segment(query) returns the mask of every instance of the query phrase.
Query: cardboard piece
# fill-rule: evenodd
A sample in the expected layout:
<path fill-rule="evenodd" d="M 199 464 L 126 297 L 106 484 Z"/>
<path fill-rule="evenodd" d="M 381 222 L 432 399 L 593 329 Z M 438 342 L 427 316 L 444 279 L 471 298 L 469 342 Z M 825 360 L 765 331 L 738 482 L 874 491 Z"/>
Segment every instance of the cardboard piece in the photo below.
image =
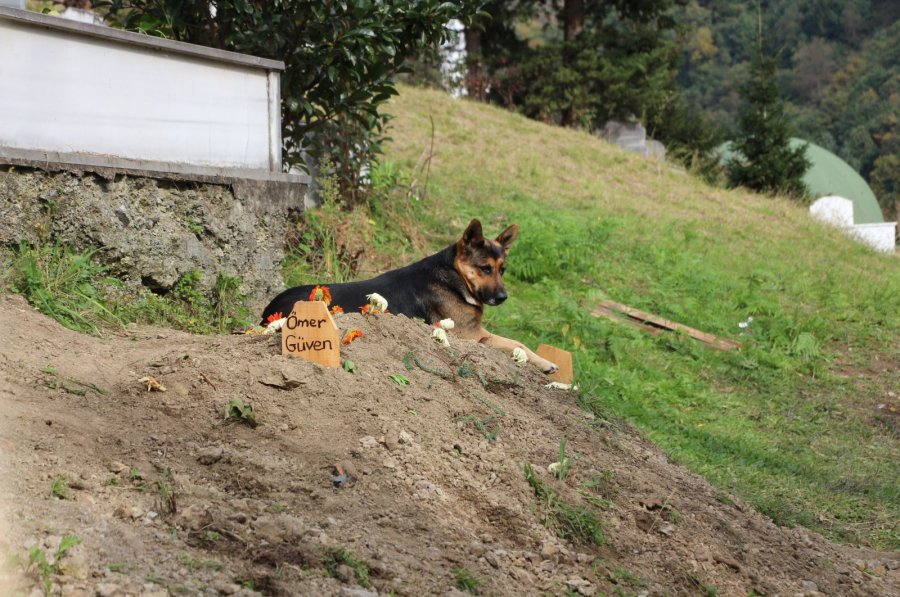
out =
<path fill-rule="evenodd" d="M 542 344 L 536 348 L 535 353 L 544 358 L 556 364 L 559 368 L 558 372 L 548 375 L 551 380 L 571 385 L 574 381 L 574 374 L 572 356 L 570 352 L 550 345 Z"/>
<path fill-rule="evenodd" d="M 317 363 L 325 367 L 340 367 L 340 341 L 338 329 L 324 301 L 297 301 L 282 328 L 282 355 L 293 356 Z"/>

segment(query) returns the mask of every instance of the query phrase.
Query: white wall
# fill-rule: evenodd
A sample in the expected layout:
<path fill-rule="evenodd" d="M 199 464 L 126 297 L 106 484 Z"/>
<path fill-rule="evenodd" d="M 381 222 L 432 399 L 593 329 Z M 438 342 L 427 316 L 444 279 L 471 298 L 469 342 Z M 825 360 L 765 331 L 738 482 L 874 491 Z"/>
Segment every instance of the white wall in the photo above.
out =
<path fill-rule="evenodd" d="M 163 40 L 144 44 L 149 38 L 96 26 L 73 23 L 58 18 L 24 13 L 32 21 L 0 17 L 0 147 L 71 154 L 90 154 L 144 161 L 281 172 L 280 107 L 278 103 L 278 73 L 274 70 L 216 58 L 216 51 Z M 195 53 L 181 52 L 181 45 Z M 207 50 L 213 58 L 201 55 Z"/>
<path fill-rule="evenodd" d="M 896 223 L 854 224 L 853 203 L 849 199 L 837 196 L 828 196 L 819 199 L 812 203 L 809 209 L 811 216 L 825 223 L 842 229 L 858 240 L 881 252 L 893 253 L 895 249 Z"/>
<path fill-rule="evenodd" d="M 811 215 L 817 219 L 834 226 L 843 227 L 849 227 L 854 225 L 853 202 L 849 199 L 837 196 L 827 196 L 819 199 L 812 203 L 809 209 Z"/>
<path fill-rule="evenodd" d="M 888 253 L 893 253 L 895 249 L 896 229 L 897 224 L 893 222 L 885 223 L 858 224 L 853 226 L 852 233 L 857 238 L 877 251 Z"/>

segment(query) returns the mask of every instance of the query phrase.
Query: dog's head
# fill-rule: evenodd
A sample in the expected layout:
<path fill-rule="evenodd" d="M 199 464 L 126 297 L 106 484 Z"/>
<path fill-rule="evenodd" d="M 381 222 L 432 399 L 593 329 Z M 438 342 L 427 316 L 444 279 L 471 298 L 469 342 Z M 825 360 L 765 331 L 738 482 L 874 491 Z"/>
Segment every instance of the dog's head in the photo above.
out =
<path fill-rule="evenodd" d="M 455 268 L 465 282 L 470 293 L 480 303 L 491 305 L 500 305 L 507 297 L 502 278 L 506 268 L 506 259 L 510 246 L 518 235 L 518 226 L 514 224 L 505 229 L 495 240 L 486 239 L 483 235 L 481 223 L 477 219 L 473 219 L 456 245 Z"/>

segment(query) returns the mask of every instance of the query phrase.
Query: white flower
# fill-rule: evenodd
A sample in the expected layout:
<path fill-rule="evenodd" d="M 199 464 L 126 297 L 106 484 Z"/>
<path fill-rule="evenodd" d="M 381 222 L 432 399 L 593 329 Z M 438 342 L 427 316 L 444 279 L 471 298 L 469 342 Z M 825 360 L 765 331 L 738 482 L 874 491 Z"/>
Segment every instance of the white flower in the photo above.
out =
<path fill-rule="evenodd" d="M 521 364 L 526 363 L 528 359 L 527 353 L 520 347 L 515 347 L 512 353 L 512 357 L 515 362 Z"/>
<path fill-rule="evenodd" d="M 432 338 L 444 346 L 450 346 L 446 331 L 441 328 L 435 328 L 432 333 Z"/>
<path fill-rule="evenodd" d="M 440 320 L 439 325 L 440 328 L 447 331 L 451 330 L 455 327 L 455 323 L 452 319 L 448 318 L 446 319 Z"/>
<path fill-rule="evenodd" d="M 579 389 L 577 385 L 563 383 L 554 381 L 545 385 L 545 387 L 549 389 L 575 390 Z"/>
<path fill-rule="evenodd" d="M 375 310 L 383 312 L 387 310 L 388 306 L 387 300 L 381 295 L 376 293 L 366 295 L 366 297 Z"/>
<path fill-rule="evenodd" d="M 738 326 L 742 329 L 747 328 L 749 324 L 748 322 L 739 322 Z"/>
<path fill-rule="evenodd" d="M 554 462 L 547 466 L 548 472 L 555 474 L 559 471 L 560 466 L 560 462 Z"/>
<path fill-rule="evenodd" d="M 287 318 L 285 317 L 273 321 L 267 325 L 262 334 L 273 334 L 277 331 L 279 331 L 286 322 Z"/>

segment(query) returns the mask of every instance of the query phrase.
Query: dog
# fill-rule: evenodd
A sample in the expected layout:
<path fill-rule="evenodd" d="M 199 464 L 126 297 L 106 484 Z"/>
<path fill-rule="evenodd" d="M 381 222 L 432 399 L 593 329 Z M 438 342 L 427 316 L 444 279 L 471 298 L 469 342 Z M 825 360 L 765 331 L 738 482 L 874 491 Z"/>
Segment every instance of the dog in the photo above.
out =
<path fill-rule="evenodd" d="M 461 338 L 475 341 L 510 352 L 517 348 L 524 349 L 529 361 L 548 374 L 557 372 L 557 365 L 537 355 L 520 342 L 490 333 L 482 325 L 484 305 L 498 306 L 508 298 L 503 282 L 509 248 L 518 236 L 518 224 L 509 225 L 495 240 L 485 239 L 480 221 L 473 219 L 457 242 L 436 253 L 410 265 L 387 272 L 369 280 L 329 285 L 333 305 L 339 306 L 346 312 L 354 311 L 369 302 L 365 295 L 378 293 L 387 300 L 391 312 L 421 319 L 431 325 L 449 317 L 455 324 L 452 332 Z M 308 300 L 314 284 L 287 289 L 272 300 L 262 314 L 262 326 L 273 313 L 289 314 L 297 301 Z"/>

